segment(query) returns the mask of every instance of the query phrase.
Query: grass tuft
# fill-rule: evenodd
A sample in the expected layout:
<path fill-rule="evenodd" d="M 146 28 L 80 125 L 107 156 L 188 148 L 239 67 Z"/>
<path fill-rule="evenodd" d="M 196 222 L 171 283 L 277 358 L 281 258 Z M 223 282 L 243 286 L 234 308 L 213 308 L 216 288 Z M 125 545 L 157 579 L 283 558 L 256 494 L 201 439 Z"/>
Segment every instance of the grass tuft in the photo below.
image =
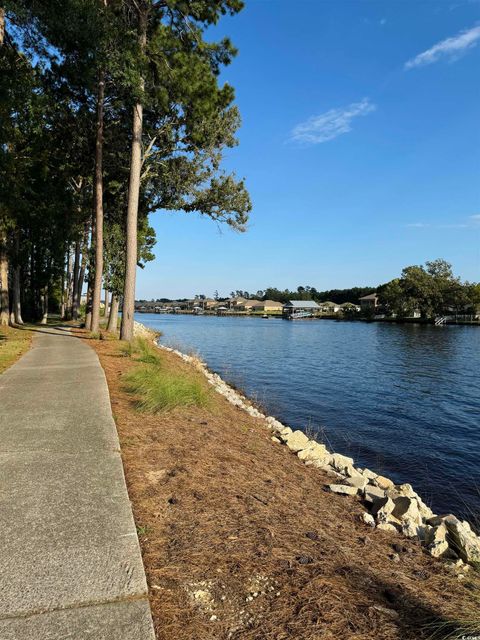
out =
<path fill-rule="evenodd" d="M 479 606 L 472 610 L 470 615 L 464 616 L 460 619 L 456 620 L 444 620 L 430 623 L 423 628 L 429 634 L 426 640 L 474 640 L 480 637 L 480 595 L 476 592 L 474 596 Z M 466 586 L 472 583 L 465 583 Z"/>
<path fill-rule="evenodd" d="M 120 345 L 120 348 L 124 355 L 141 364 L 127 373 L 123 378 L 126 390 L 137 396 L 137 407 L 142 411 L 150 413 L 157 413 L 183 406 L 198 406 L 202 407 L 207 405 L 209 394 L 204 384 L 199 380 L 195 374 L 188 372 L 180 374 L 172 373 L 163 367 L 161 352 L 150 342 L 142 338 L 138 338 L 129 343 Z"/>
<path fill-rule="evenodd" d="M 120 345 L 120 350 L 124 356 L 129 357 L 138 362 L 155 365 L 160 367 L 162 363 L 161 351 L 144 338 L 136 338 L 129 342 L 122 342 Z"/>
<path fill-rule="evenodd" d="M 169 410 L 182 406 L 205 406 L 208 401 L 208 395 L 204 387 L 200 382 L 185 375 L 181 375 L 162 372 L 160 368 L 154 365 L 145 365 L 129 372 L 124 376 L 125 386 L 128 391 L 138 396 L 137 406 L 140 410 L 152 413 Z"/>

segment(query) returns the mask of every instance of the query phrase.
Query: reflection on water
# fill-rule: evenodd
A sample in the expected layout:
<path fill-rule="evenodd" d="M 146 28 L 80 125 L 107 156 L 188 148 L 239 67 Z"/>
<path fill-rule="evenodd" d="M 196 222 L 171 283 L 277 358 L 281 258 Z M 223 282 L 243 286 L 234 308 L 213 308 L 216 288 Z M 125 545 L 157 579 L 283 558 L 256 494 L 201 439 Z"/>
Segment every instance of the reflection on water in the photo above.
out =
<path fill-rule="evenodd" d="M 480 450 L 480 329 L 476 327 L 446 326 L 442 327 L 315 321 L 289 322 L 277 319 L 208 317 L 139 314 L 137 320 L 164 332 L 163 342 L 181 349 L 197 351 L 210 367 L 257 399 L 268 411 L 293 427 L 305 429 L 309 425 L 336 450 L 351 454 L 360 465 L 368 466 L 391 477 L 398 482 L 410 482 L 432 505 L 437 512 L 452 511 L 459 514 L 480 510 L 480 475 L 478 461 Z"/>

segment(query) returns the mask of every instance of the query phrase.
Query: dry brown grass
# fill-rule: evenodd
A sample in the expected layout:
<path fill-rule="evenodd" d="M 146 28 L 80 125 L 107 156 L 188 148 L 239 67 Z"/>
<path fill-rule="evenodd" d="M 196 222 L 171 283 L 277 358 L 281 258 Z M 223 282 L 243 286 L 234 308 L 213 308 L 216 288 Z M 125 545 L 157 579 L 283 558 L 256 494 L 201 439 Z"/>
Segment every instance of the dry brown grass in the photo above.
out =
<path fill-rule="evenodd" d="M 344 640 L 419 640 L 432 634 L 424 626 L 429 623 L 468 618 L 479 594 L 478 576 L 472 575 L 462 582 L 448 572 L 441 563 L 432 559 L 415 543 L 394 535 L 368 529 L 359 519 L 363 509 L 357 499 L 325 493 L 324 484 L 330 480 L 319 471 L 305 467 L 287 448 L 273 443 L 265 427 L 215 394 L 208 408 L 187 407 L 156 416 L 135 412 L 134 399 L 123 389 L 120 377 L 134 365 L 130 358 L 122 357 L 115 342 L 92 341 L 106 373 L 120 439 L 127 482 L 140 537 L 155 625 L 158 640 L 207 640 L 232 638 L 246 640 Z M 200 375 L 174 354 L 164 353 L 163 365 L 176 373 L 191 376 Z M 392 542 L 404 546 L 397 562 L 393 558 Z"/>

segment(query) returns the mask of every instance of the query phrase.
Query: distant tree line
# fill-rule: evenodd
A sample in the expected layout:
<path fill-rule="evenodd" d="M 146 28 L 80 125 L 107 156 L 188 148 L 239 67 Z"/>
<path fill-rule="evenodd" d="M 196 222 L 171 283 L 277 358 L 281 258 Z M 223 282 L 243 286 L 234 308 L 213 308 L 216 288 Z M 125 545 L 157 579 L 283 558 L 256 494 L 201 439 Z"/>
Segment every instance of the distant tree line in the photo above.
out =
<path fill-rule="evenodd" d="M 246 299 L 273 300 L 285 303 L 292 299 L 299 300 L 314 300 L 318 302 L 324 302 L 328 301 L 340 304 L 347 302 L 357 303 L 360 297 L 375 292 L 375 287 L 357 287 L 342 289 L 335 289 L 323 291 L 318 291 L 315 287 L 307 286 L 300 286 L 295 290 L 283 289 L 283 290 L 273 287 L 269 287 L 263 290 L 259 290 L 255 293 L 251 293 L 247 291 L 237 290 L 230 293 L 230 297 L 242 297 Z"/>
<path fill-rule="evenodd" d="M 334 289 L 323 291 L 318 291 L 315 287 L 307 286 L 300 286 L 295 290 L 279 290 L 275 288 L 268 288 L 261 292 L 261 299 L 271 299 L 286 302 L 291 299 L 304 300 L 313 300 L 319 302 L 334 302 L 338 304 L 349 302 L 356 304 L 361 296 L 366 295 L 375 291 L 375 287 L 357 287 L 342 289 Z"/>
<path fill-rule="evenodd" d="M 377 291 L 380 303 L 387 313 L 401 318 L 411 316 L 416 312 L 426 319 L 441 315 L 474 313 L 480 304 L 480 283 L 462 282 L 459 277 L 454 276 L 451 264 L 441 259 L 429 261 L 423 266 L 410 266 L 403 269 L 400 277 L 378 287 Z"/>
<path fill-rule="evenodd" d="M 371 309 L 366 314 L 383 313 L 400 318 L 418 315 L 426 320 L 440 315 L 459 314 L 476 314 L 480 307 L 480 283 L 462 282 L 460 278 L 454 275 L 451 264 L 441 259 L 429 261 L 423 266 L 409 266 L 403 269 L 400 277 L 377 287 L 357 287 L 320 291 L 310 286 L 299 286 L 296 290 L 280 289 L 272 287 L 252 293 L 242 290 L 230 291 L 230 297 L 265 300 L 269 299 L 284 303 L 291 299 L 300 300 L 314 300 L 318 302 L 333 302 L 339 304 L 350 302 L 357 305 L 360 298 L 373 293 L 377 293 L 379 306 L 377 310 Z M 214 298 L 218 301 L 226 301 L 215 291 Z M 202 300 L 206 299 L 205 294 L 194 296 Z M 161 298 L 156 302 L 172 302 L 168 299 Z"/>
<path fill-rule="evenodd" d="M 222 67 L 229 64 L 237 51 L 227 37 L 217 42 L 205 39 L 205 32 L 225 14 L 236 14 L 244 5 L 239 0 L 0 0 L 0 324 L 22 323 L 24 317 L 45 322 L 49 310 L 59 309 L 65 318 L 78 318 L 82 287 L 87 284 L 86 327 L 98 332 L 102 288 L 107 290 L 112 301 L 109 328 L 115 328 L 119 304 L 122 310 L 121 338 L 132 338 L 136 268 L 153 259 L 154 232 L 147 222 L 149 213 L 159 210 L 197 212 L 243 231 L 252 205 L 243 181 L 221 169 L 225 149 L 234 146 L 240 121 L 231 85 L 218 82 Z"/>

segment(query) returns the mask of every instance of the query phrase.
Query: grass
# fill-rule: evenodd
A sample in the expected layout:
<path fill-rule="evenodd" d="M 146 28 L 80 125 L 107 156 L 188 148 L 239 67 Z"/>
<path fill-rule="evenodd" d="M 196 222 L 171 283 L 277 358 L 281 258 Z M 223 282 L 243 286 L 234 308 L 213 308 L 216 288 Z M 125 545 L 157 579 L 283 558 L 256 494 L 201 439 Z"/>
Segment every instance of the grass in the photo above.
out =
<path fill-rule="evenodd" d="M 2 327 L 0 330 L 0 374 L 13 364 L 29 349 L 32 337 L 32 333 L 27 329 L 20 329 L 9 327 Z"/>
<path fill-rule="evenodd" d="M 465 618 L 453 621 L 444 621 L 427 625 L 424 629 L 430 633 L 427 640 L 473 640 L 480 637 L 480 601 L 478 602 L 479 608 L 472 610 L 471 615 Z"/>
<path fill-rule="evenodd" d="M 146 340 L 141 338 L 137 338 L 131 342 L 119 346 L 124 356 L 129 357 L 140 364 L 126 373 L 123 378 L 125 389 L 136 396 L 136 405 L 139 410 L 151 413 L 157 413 L 177 408 L 190 406 L 203 407 L 208 404 L 209 394 L 204 381 L 200 380 L 196 372 L 173 373 L 163 366 L 161 352 Z"/>

